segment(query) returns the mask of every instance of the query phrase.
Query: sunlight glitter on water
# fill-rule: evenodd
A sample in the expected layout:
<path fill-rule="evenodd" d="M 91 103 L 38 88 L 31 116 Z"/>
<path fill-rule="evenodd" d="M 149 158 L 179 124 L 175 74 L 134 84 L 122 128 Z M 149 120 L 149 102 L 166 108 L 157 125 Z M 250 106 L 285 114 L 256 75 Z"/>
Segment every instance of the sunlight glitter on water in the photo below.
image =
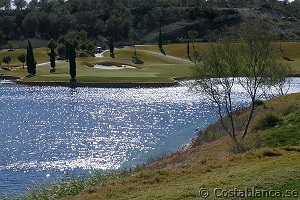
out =
<path fill-rule="evenodd" d="M 217 118 L 214 106 L 210 105 L 208 98 L 203 95 L 189 90 L 190 83 L 184 82 L 180 87 L 143 89 L 116 89 L 82 88 L 73 89 L 61 87 L 23 87 L 5 83 L 0 85 L 0 105 L 1 109 L 0 128 L 0 154 L 4 156 L 0 157 L 0 182 L 5 184 L 0 189 L 0 194 L 10 191 L 17 191 L 21 192 L 34 183 L 42 182 L 51 177 L 61 177 L 64 173 L 81 174 L 95 170 L 110 170 L 135 167 L 144 163 L 152 157 L 178 150 L 196 135 L 195 130 L 206 126 Z M 235 102 L 240 106 L 249 105 L 241 89 L 237 89 Z M 17 176 L 18 183 L 11 184 Z"/>
<path fill-rule="evenodd" d="M 1 134 L 4 136 L 2 154 L 13 155 L 1 160 L 8 165 L 0 165 L 1 169 L 25 170 L 30 168 L 39 170 L 54 169 L 60 170 L 77 168 L 86 169 L 118 169 L 125 161 L 138 159 L 142 162 L 158 153 L 150 153 L 146 158 L 141 152 L 147 153 L 161 145 L 157 143 L 166 137 L 173 131 L 177 129 L 176 124 L 189 123 L 187 116 L 194 114 L 194 108 L 189 108 L 192 104 L 184 102 L 197 101 L 198 97 L 183 94 L 182 88 L 151 89 L 147 90 L 139 89 L 95 89 L 85 88 L 74 90 L 67 88 L 34 88 L 7 86 L 8 95 L 0 95 L 3 106 L 6 102 L 10 102 L 3 113 L 7 120 L 1 120 Z M 168 152 L 178 149 L 182 144 L 182 140 L 173 147 L 159 148 Z M 184 143 L 191 136 L 185 136 Z"/>

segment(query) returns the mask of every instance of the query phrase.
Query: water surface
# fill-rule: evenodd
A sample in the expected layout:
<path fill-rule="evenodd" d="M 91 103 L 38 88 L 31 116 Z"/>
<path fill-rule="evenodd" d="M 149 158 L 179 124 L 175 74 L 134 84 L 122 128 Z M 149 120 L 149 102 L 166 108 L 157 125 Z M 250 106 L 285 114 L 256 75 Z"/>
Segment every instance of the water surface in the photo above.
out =
<path fill-rule="evenodd" d="M 191 91 L 189 82 L 183 82 L 180 87 L 140 89 L 78 88 L 74 89 L 63 87 L 24 87 L 5 82 L 0 82 L 0 106 L 1 110 L 0 125 L 0 196 L 23 193 L 28 187 L 35 186 L 43 182 L 61 177 L 67 173 L 73 175 L 84 175 L 95 170 L 105 171 L 126 168 L 131 168 L 146 162 L 151 158 L 178 150 L 196 135 L 196 129 L 201 129 L 217 119 L 216 110 L 214 106 L 210 104 L 208 98 L 202 94 Z M 243 107 L 248 105 L 244 92 L 237 88 L 235 99 L 237 107 Z M 299 82 L 295 81 L 292 86 L 291 92 L 299 91 Z"/>

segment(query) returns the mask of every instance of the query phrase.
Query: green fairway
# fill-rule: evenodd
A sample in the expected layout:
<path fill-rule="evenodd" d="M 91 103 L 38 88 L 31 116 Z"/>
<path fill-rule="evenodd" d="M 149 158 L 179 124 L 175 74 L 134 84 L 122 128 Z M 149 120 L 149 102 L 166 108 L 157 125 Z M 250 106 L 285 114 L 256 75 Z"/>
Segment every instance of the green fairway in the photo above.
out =
<path fill-rule="evenodd" d="M 136 48 L 138 57 L 145 63 L 143 64 L 134 64 L 132 61 L 132 56 L 134 56 L 134 47 L 127 47 L 119 49 L 115 49 L 115 59 L 111 58 L 108 51 L 104 52 L 101 58 L 92 57 L 84 58 L 77 58 L 77 81 L 82 82 L 172 82 L 174 77 L 191 77 L 191 72 L 190 68 L 193 64 L 189 59 L 186 52 L 187 44 L 184 43 L 180 44 L 174 44 L 164 45 L 163 47 L 167 55 L 163 55 L 159 50 L 157 45 L 137 45 Z M 37 75 L 27 79 L 27 70 L 22 68 L 22 64 L 18 61 L 17 57 L 23 53 L 27 53 L 25 49 L 19 49 L 12 51 L 0 51 L 0 55 L 1 61 L 4 56 L 9 55 L 13 58 L 9 65 L 2 63 L 2 67 L 9 67 L 16 70 L 7 71 L 7 70 L 0 69 L 1 74 L 17 76 L 23 77 L 22 81 L 69 81 L 69 63 L 65 61 L 57 61 L 56 66 L 56 72 L 50 74 L 50 66 L 48 52 L 49 54 L 49 48 L 36 48 L 34 51 L 34 55 L 37 62 Z M 295 61 L 287 61 L 282 58 L 282 54 L 279 50 L 279 43 L 275 45 L 278 50 L 278 59 L 289 64 L 292 69 L 292 73 L 300 74 L 300 54 L 297 53 L 300 51 L 300 43 L 282 43 L 281 46 L 285 55 Z M 126 64 L 135 68 L 113 69 L 98 69 L 93 67 L 95 64 L 107 66 L 112 65 L 121 66 Z M 209 48 L 209 43 L 195 43 L 195 49 L 201 54 L 205 55 L 205 51 Z M 191 44 L 191 50 L 193 45 Z"/>
<path fill-rule="evenodd" d="M 93 76 L 100 77 L 157 77 L 157 75 L 153 72 L 141 72 L 135 71 L 131 72 L 128 70 L 121 70 L 123 71 L 118 73 L 111 70 L 102 70 L 102 71 L 98 73 L 90 72 L 85 72 L 78 75 L 77 78 L 82 77 L 90 77 L 88 76 L 95 77 Z M 45 75 L 41 75 L 44 77 L 54 77 L 52 76 L 59 77 L 69 77 L 69 74 L 58 74 L 54 75 L 49 74 Z"/>
<path fill-rule="evenodd" d="M 132 62 L 132 56 L 134 55 L 134 51 L 132 47 L 129 47 L 121 49 L 115 49 L 115 59 L 113 59 L 109 56 L 109 52 L 104 52 L 103 57 L 99 58 L 77 58 L 77 81 L 83 82 L 172 82 L 174 77 L 190 77 L 191 75 L 190 70 L 191 62 L 183 59 L 172 56 L 166 56 L 157 51 L 152 51 L 145 49 L 138 50 L 138 55 L 140 59 L 144 61 L 144 64 L 137 65 Z M 56 72 L 50 74 L 50 66 L 49 59 L 47 54 L 48 50 L 47 48 L 34 49 L 35 57 L 37 61 L 37 75 L 33 77 L 27 78 L 27 70 L 22 68 L 10 71 L 2 70 L 1 73 L 8 75 L 22 76 L 22 81 L 68 81 L 70 77 L 69 74 L 69 63 L 65 61 L 57 61 L 56 66 Z M 21 66 L 22 64 L 17 60 L 17 56 L 27 51 L 24 50 L 17 50 L 13 51 L 1 51 L 0 57 L 9 54 L 13 59 L 9 66 Z M 130 68 L 116 69 L 100 69 L 92 67 L 96 64 L 105 66 L 114 65 L 118 66 L 127 65 L 131 66 Z"/>

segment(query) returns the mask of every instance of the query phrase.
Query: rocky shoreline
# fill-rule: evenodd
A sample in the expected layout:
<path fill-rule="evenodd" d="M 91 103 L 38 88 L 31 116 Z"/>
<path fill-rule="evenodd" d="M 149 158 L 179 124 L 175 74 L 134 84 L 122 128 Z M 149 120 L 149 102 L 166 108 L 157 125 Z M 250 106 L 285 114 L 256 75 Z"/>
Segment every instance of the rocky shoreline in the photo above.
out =
<path fill-rule="evenodd" d="M 18 80 L 22 77 L 13 76 L 10 76 L 1 74 L 0 76 L 0 80 Z"/>
<path fill-rule="evenodd" d="M 4 74 L 0 75 L 0 80 L 11 80 L 15 83 L 20 85 L 31 86 L 41 86 L 68 87 L 74 88 L 79 87 L 83 87 L 104 88 L 156 88 L 169 87 L 178 86 L 178 82 L 182 80 L 186 80 L 179 77 L 173 78 L 173 82 L 66 82 L 60 81 L 56 82 L 46 81 L 38 81 L 26 82 L 19 80 L 23 77 L 3 75 Z M 300 74 L 289 74 L 288 77 L 300 77 Z"/>
<path fill-rule="evenodd" d="M 144 82 L 135 82 L 131 83 L 123 82 L 111 82 L 113 83 L 105 82 L 31 82 L 15 81 L 16 83 L 17 84 L 29 86 L 59 86 L 75 88 L 78 87 L 84 87 L 103 88 L 152 88 L 169 87 L 176 86 L 179 84 L 176 82 L 165 83 L 163 82 L 148 82 L 142 83 Z"/>

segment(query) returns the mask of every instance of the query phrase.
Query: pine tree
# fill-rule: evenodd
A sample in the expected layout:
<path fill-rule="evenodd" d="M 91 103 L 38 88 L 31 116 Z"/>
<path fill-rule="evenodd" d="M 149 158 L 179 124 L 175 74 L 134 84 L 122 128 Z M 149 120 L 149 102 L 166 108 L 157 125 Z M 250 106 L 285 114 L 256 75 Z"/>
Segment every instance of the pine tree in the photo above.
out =
<path fill-rule="evenodd" d="M 27 70 L 30 75 L 34 76 L 36 73 L 36 61 L 35 61 L 32 47 L 30 41 L 28 40 L 27 52 L 26 56 L 26 60 Z"/>
<path fill-rule="evenodd" d="M 69 50 L 69 63 L 70 71 L 71 81 L 74 81 L 76 77 L 76 53 L 74 45 L 72 45 L 74 44 L 70 45 Z"/>

